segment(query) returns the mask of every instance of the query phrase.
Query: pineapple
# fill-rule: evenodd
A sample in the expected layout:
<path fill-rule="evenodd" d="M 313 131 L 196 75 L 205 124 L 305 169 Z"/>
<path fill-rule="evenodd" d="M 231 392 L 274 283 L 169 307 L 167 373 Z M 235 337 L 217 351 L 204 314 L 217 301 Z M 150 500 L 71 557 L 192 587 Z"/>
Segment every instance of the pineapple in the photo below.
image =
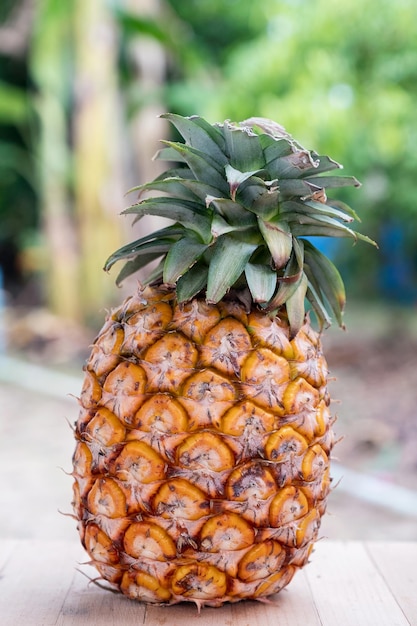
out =
<path fill-rule="evenodd" d="M 81 540 L 100 576 L 132 599 L 163 605 L 187 601 L 215 607 L 247 598 L 261 600 L 280 591 L 307 562 L 318 534 L 331 485 L 330 460 L 334 439 L 327 382 L 328 370 L 321 346 L 321 330 L 329 324 L 331 314 L 343 325 L 344 287 L 337 269 L 309 240 L 315 235 L 371 240 L 347 226 L 357 215 L 345 204 L 327 199 L 326 188 L 360 184 L 354 178 L 323 174 L 341 166 L 329 158 L 304 149 L 277 123 L 257 117 L 238 123 L 210 124 L 201 117 L 167 116 L 184 140 L 166 143 L 156 157 L 178 164 L 150 183 L 139 186 L 139 202 L 123 212 L 139 219 L 148 214 L 171 218 L 174 223 L 121 248 L 108 259 L 106 269 L 124 258 L 117 283 L 151 262 L 161 260 L 131 297 L 109 314 L 93 346 L 86 368 L 75 432 L 76 447 L 73 459 L 74 507 Z M 318 321 L 318 331 L 310 323 L 311 310 Z"/>

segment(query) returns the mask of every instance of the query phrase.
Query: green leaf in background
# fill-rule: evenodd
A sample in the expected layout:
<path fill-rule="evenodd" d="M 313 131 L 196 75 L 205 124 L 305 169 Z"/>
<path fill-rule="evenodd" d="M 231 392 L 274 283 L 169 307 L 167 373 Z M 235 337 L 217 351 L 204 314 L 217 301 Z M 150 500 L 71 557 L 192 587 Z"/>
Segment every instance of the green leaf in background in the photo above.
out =
<path fill-rule="evenodd" d="M 28 92 L 24 89 L 0 81 L 0 123 L 3 124 L 20 126 L 22 124 L 28 122 L 29 116 L 33 112 Z"/>

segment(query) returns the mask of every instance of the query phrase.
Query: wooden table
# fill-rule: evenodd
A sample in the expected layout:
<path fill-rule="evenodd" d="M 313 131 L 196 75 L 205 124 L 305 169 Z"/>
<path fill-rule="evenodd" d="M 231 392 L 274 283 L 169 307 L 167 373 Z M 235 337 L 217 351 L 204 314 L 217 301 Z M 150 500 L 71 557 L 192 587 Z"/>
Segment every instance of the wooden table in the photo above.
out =
<path fill-rule="evenodd" d="M 95 570 L 78 565 L 87 559 L 77 542 L 4 540 L 0 542 L 0 626 L 104 626 L 108 625 L 183 626 L 396 626 L 417 625 L 417 543 L 403 542 L 337 542 L 323 540 L 317 544 L 309 565 L 294 578 L 288 588 L 273 598 L 273 605 L 249 601 L 228 605 L 217 609 L 205 608 L 199 617 L 194 606 L 186 604 L 172 607 L 150 607 L 104 590 L 91 583 L 79 572 L 78 567 L 93 577 Z"/>

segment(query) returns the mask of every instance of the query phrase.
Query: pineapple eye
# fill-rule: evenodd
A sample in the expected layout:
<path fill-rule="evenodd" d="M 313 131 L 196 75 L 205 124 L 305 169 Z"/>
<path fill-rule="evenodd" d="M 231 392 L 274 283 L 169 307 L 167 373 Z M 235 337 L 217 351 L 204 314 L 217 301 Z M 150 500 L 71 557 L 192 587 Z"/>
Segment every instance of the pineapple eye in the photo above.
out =
<path fill-rule="evenodd" d="M 153 507 L 156 514 L 168 519 L 174 519 L 197 520 L 209 513 L 210 503 L 202 490 L 183 479 L 177 478 L 173 478 L 162 484 L 155 496 L 153 502 Z"/>
<path fill-rule="evenodd" d="M 223 597 L 227 588 L 227 578 L 224 572 L 220 571 L 217 567 L 204 563 L 196 563 L 194 564 L 180 566 L 175 572 L 172 581 L 172 587 L 175 593 L 181 597 L 193 597 L 199 600 L 208 600 Z"/>
<path fill-rule="evenodd" d="M 227 497 L 232 500 L 243 502 L 251 498 L 259 500 L 265 500 L 271 496 L 276 492 L 277 486 L 272 473 L 260 463 L 256 462 L 252 462 L 236 469 L 231 474 L 227 482 L 225 492 Z"/>
<path fill-rule="evenodd" d="M 178 552 L 172 539 L 166 531 L 155 523 L 143 522 L 134 522 L 129 527 L 124 536 L 123 542 L 125 551 L 131 556 L 135 558 L 148 558 L 159 561 L 163 561 L 174 558 Z"/>
<path fill-rule="evenodd" d="M 270 522 L 272 527 L 279 527 L 300 518 L 308 512 L 308 504 L 307 499 L 302 490 L 295 487 L 291 486 L 283 489 L 275 496 L 271 503 L 269 512 L 270 514 Z"/>
<path fill-rule="evenodd" d="M 265 445 L 265 453 L 267 458 L 278 463 L 284 462 L 284 461 L 292 456 L 300 456 L 308 449 L 308 443 L 304 437 L 290 426 L 285 426 L 270 435 Z"/>
<path fill-rule="evenodd" d="M 280 570 L 286 557 L 286 552 L 282 545 L 276 541 L 269 541 L 259 544 L 255 544 L 245 555 L 238 564 L 238 574 L 239 578 L 245 581 L 250 582 L 257 580 L 266 578 L 272 574 Z"/>
<path fill-rule="evenodd" d="M 283 357 L 277 355 L 269 349 L 261 348 L 251 353 L 244 363 L 241 373 L 242 381 L 242 389 L 246 396 L 266 410 L 270 410 L 279 415 L 283 415 L 284 411 L 282 400 L 284 392 L 290 378 L 290 369 L 288 361 Z"/>
<path fill-rule="evenodd" d="M 210 471 L 221 472 L 233 468 L 235 460 L 232 451 L 220 437 L 205 430 L 204 432 L 190 436 L 181 444 L 177 450 L 177 461 L 180 465 L 193 470 L 202 470 L 206 469 Z"/>
<path fill-rule="evenodd" d="M 121 518 L 126 514 L 126 498 L 122 490 L 119 486 L 116 481 L 110 478 L 98 478 L 95 482 L 91 490 L 88 495 L 88 508 L 91 513 L 95 515 L 102 515 L 110 519 Z"/>
<path fill-rule="evenodd" d="M 166 474 L 166 464 L 162 457 L 149 445 L 142 441 L 131 441 L 126 444 L 114 463 L 115 473 L 120 480 L 127 481 L 134 481 L 140 484 L 146 484 L 163 480 Z"/>
<path fill-rule="evenodd" d="M 249 547 L 253 544 L 255 536 L 254 530 L 252 526 L 240 516 L 235 513 L 229 512 L 212 517 L 205 523 L 200 532 L 200 541 L 202 549 L 209 552 L 220 552 L 228 550 L 241 550 Z"/>
<path fill-rule="evenodd" d="M 96 412 L 94 416 L 89 422 L 86 427 L 84 436 L 88 438 L 91 441 L 106 446 L 111 446 L 121 442 L 124 440 L 126 432 L 124 427 L 116 416 L 112 412 L 105 408 L 100 407 Z"/>

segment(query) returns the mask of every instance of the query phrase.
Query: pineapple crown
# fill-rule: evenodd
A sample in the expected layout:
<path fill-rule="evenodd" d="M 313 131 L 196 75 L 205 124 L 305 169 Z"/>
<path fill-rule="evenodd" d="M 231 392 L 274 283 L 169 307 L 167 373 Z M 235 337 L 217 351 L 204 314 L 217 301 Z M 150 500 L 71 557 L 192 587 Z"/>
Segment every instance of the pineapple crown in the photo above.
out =
<path fill-rule="evenodd" d="M 208 303 L 218 303 L 232 288 L 242 300 L 254 302 L 267 313 L 276 312 L 285 306 L 292 332 L 296 333 L 304 322 L 306 298 L 315 313 L 321 327 L 330 325 L 332 313 L 342 327 L 346 291 L 336 266 L 310 242 L 311 236 L 348 237 L 374 243 L 369 238 L 351 229 L 347 224 L 358 218 L 355 212 L 343 202 L 327 199 L 326 189 L 361 185 L 354 177 L 322 175 L 343 166 L 328 157 L 302 148 L 279 124 L 267 119 L 254 117 L 239 123 L 226 122 L 212 125 L 199 116 L 185 117 L 174 114 L 162 115 L 171 122 L 183 138 L 183 142 L 163 141 L 165 145 L 154 158 L 179 163 L 151 181 L 129 191 L 139 191 L 139 201 L 122 213 L 135 215 L 135 223 L 147 214 L 170 218 L 174 223 L 124 246 L 111 255 L 104 266 L 107 271 L 119 260 L 127 260 L 115 281 L 119 284 L 127 277 L 152 261 L 162 258 L 147 280 L 148 284 L 157 282 L 176 287 L 178 302 L 186 302 L 203 291 Z M 141 198 L 149 190 L 163 195 Z"/>

